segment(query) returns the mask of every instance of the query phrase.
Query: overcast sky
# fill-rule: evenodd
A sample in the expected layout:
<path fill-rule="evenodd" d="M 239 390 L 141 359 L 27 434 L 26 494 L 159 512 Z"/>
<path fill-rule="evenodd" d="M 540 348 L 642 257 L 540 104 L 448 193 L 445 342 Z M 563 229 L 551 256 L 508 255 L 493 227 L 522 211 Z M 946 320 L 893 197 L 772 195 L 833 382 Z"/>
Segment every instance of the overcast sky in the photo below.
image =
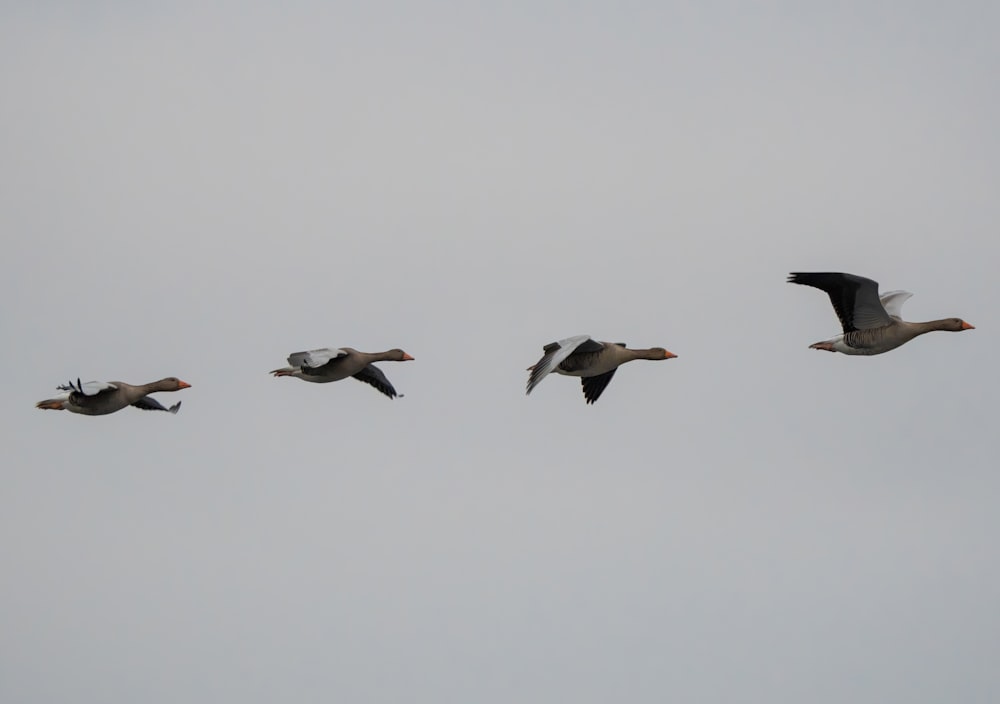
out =
<path fill-rule="evenodd" d="M 994 3 L 812 3 L 524 2 L 480 4 L 434 1 L 415 3 L 82 3 L 8 3 L 0 12 L 0 323 L 6 384 L 0 527 L 0 701 L 21 703 L 332 702 L 504 703 L 599 702 L 990 703 L 1000 698 L 1000 533 L 997 412 L 1000 8 Z M 976 331 L 932 334 L 881 357 L 855 358 L 807 349 L 841 330 L 824 293 L 784 283 L 788 271 L 846 270 L 916 294 L 903 309 L 908 320 L 962 316 Z M 672 350 L 678 359 L 624 366 L 595 406 L 585 405 L 578 380 L 553 375 L 525 398 L 526 370 L 548 342 L 575 334 Z M 173 374 L 193 387 L 158 399 L 184 405 L 176 416 L 130 409 L 98 419 L 32 408 L 69 378 L 147 382 Z M 391 401 L 353 379 L 322 386 L 268 376 L 292 351 L 343 344 L 372 352 L 400 346 L 417 361 L 380 365 L 404 398 Z"/>

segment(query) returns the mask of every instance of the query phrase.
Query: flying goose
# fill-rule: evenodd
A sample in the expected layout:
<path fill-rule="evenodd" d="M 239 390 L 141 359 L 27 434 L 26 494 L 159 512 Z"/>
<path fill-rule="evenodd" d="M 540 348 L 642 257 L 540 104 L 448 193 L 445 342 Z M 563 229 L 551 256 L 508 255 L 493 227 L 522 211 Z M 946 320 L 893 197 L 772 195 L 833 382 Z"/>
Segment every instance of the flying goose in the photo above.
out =
<path fill-rule="evenodd" d="M 274 370 L 270 373 L 276 377 L 289 376 L 316 383 L 328 383 L 352 377 L 369 384 L 390 398 L 395 398 L 398 394 L 383 372 L 372 363 L 382 361 L 409 361 L 415 359 L 399 348 L 377 353 L 360 352 L 348 347 L 334 348 L 326 348 L 292 353 L 287 359 L 289 367 Z"/>
<path fill-rule="evenodd" d="M 595 403 L 609 383 L 620 365 L 637 359 L 660 360 L 675 358 L 675 354 L 659 347 L 647 349 L 628 349 L 624 343 L 599 342 L 586 335 L 579 335 L 545 345 L 543 358 L 527 369 L 531 372 L 527 385 L 527 395 L 551 372 L 580 377 L 587 405 Z"/>
<path fill-rule="evenodd" d="M 809 348 L 853 355 L 875 355 L 890 351 L 925 333 L 938 330 L 956 332 L 975 328 L 958 317 L 924 322 L 908 322 L 901 319 L 901 306 L 914 294 L 904 291 L 892 291 L 879 295 L 877 281 L 846 273 L 826 272 L 822 273 L 791 273 L 787 282 L 815 287 L 827 293 L 843 327 L 843 333 L 831 339 L 812 344 Z"/>
<path fill-rule="evenodd" d="M 52 410 L 63 410 L 86 415 L 108 415 L 131 405 L 143 410 L 158 410 L 176 414 L 181 405 L 180 400 L 168 409 L 147 394 L 158 392 L 177 391 L 192 386 L 176 377 L 168 377 L 157 381 L 139 385 L 133 385 L 118 381 L 109 382 L 93 381 L 83 383 L 79 380 L 56 387 L 64 393 L 54 398 L 41 401 L 36 404 L 36 408 Z"/>

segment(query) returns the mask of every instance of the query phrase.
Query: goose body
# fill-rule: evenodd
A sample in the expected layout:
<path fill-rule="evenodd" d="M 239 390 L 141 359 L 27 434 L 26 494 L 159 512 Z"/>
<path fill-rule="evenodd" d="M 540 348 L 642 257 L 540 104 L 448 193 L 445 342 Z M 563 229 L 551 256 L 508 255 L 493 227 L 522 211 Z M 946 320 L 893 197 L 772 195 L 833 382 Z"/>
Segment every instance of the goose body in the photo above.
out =
<path fill-rule="evenodd" d="M 290 366 L 270 371 L 275 377 L 290 376 L 314 383 L 329 383 L 352 377 L 369 384 L 391 399 L 399 395 L 385 375 L 374 363 L 381 361 L 409 361 L 415 359 L 399 348 L 377 353 L 362 352 L 348 347 L 340 348 L 322 348 L 314 350 L 292 353 L 287 359 Z"/>
<path fill-rule="evenodd" d="M 809 348 L 852 355 L 874 355 L 888 352 L 925 333 L 939 330 L 956 332 L 975 328 L 960 318 L 949 318 L 924 322 L 908 322 L 901 319 L 902 304 L 913 295 L 905 291 L 892 291 L 879 295 L 877 282 L 860 276 L 836 272 L 791 273 L 787 282 L 815 287 L 827 293 L 842 325 L 843 333 L 830 339 L 812 344 Z"/>
<path fill-rule="evenodd" d="M 168 377 L 157 381 L 139 385 L 133 385 L 118 381 L 107 382 L 93 381 L 83 383 L 79 380 L 57 387 L 63 393 L 54 398 L 38 402 L 36 408 L 54 410 L 67 410 L 71 412 L 86 415 L 106 415 L 130 406 L 145 410 L 154 410 L 165 411 L 176 414 L 181 405 L 180 401 L 167 409 L 148 393 L 174 391 L 190 387 L 191 385 L 174 377 Z"/>
<path fill-rule="evenodd" d="M 624 343 L 599 342 L 586 335 L 579 335 L 545 345 L 543 357 L 528 369 L 531 373 L 527 382 L 527 395 L 550 373 L 581 377 L 584 396 L 587 404 L 593 404 L 601 395 L 620 365 L 637 359 L 658 360 L 676 358 L 674 354 L 660 347 L 645 349 L 628 349 Z"/>

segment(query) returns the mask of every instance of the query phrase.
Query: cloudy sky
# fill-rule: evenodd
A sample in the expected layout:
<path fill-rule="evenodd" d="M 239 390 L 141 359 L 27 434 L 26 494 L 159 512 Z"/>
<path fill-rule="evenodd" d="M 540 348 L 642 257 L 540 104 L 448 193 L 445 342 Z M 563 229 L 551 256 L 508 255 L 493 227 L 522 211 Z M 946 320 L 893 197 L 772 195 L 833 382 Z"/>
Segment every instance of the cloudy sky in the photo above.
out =
<path fill-rule="evenodd" d="M 0 12 L 0 318 L 6 386 L 0 528 L 0 700 L 12 702 L 744 702 L 995 702 L 1000 694 L 997 381 L 1000 62 L 997 4 L 560 2 L 468 3 L 129 3 L 8 3 Z M 883 357 L 853 358 L 806 349 L 840 330 L 824 293 L 784 283 L 788 271 L 847 270 L 916 293 L 903 310 L 911 321 L 961 315 L 978 330 L 929 335 Z M 526 370 L 547 342 L 577 334 L 673 350 L 678 359 L 625 366 L 595 406 L 585 406 L 578 380 L 552 376 L 525 398 Z M 169 374 L 189 381 L 178 416 L 128 410 L 98 419 L 32 408 L 69 378 L 146 382 Z M 407 350 L 417 361 L 381 366 L 405 398 L 391 401 L 354 380 L 320 386 L 267 376 L 291 351 L 326 346 Z"/>

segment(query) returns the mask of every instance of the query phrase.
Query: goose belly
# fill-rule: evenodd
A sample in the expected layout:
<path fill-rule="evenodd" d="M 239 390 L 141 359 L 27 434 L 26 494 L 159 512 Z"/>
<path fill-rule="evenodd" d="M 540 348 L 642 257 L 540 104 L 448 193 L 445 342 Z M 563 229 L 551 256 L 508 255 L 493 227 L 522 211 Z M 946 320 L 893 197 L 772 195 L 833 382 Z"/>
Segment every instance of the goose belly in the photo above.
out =
<path fill-rule="evenodd" d="M 835 349 L 846 354 L 868 356 L 880 354 L 893 350 L 905 343 L 908 339 L 900 339 L 879 334 L 883 329 L 856 331 L 841 336 L 834 344 Z"/>

